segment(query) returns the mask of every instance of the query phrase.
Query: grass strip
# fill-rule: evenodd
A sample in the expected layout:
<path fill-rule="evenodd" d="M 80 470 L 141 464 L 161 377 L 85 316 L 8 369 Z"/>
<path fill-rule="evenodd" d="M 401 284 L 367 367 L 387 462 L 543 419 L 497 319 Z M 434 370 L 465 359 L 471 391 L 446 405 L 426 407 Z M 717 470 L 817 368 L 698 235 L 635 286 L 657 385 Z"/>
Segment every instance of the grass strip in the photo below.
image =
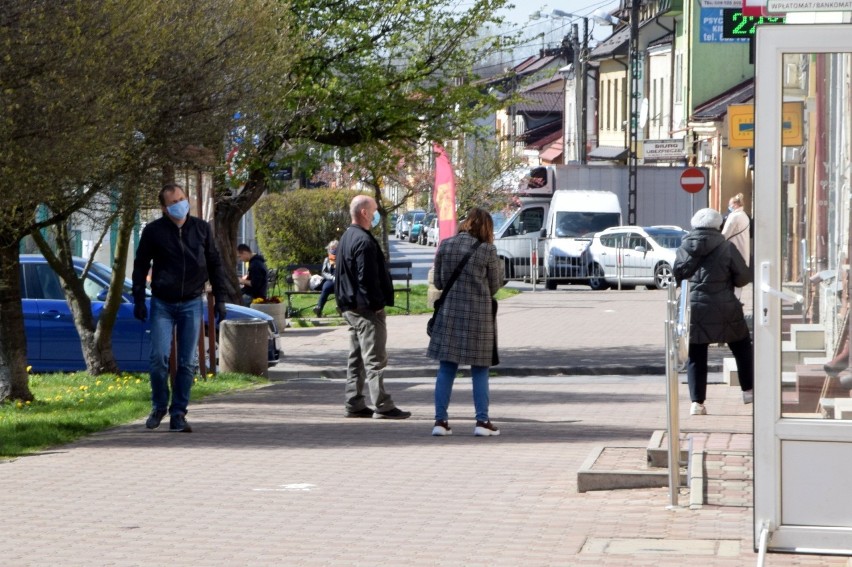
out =
<path fill-rule="evenodd" d="M 0 402 L 0 458 L 26 455 L 57 445 L 68 443 L 92 433 L 137 420 L 148 414 L 151 408 L 150 388 L 148 374 L 128 374 L 92 376 L 84 372 L 73 373 L 39 374 L 30 376 L 30 388 L 36 399 L 32 402 Z M 215 393 L 241 389 L 268 382 L 265 378 L 244 374 L 225 373 L 203 378 L 197 377 L 190 399 L 196 401 Z"/>

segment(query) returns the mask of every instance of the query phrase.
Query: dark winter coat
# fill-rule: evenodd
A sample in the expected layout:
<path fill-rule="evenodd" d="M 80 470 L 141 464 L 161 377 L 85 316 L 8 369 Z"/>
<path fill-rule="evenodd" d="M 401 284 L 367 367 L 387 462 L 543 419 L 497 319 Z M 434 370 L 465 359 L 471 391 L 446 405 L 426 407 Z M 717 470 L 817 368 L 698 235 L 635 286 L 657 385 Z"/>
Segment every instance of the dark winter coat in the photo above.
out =
<path fill-rule="evenodd" d="M 690 330 L 689 341 L 693 344 L 728 343 L 744 339 L 749 335 L 743 312 L 742 304 L 734 294 L 734 288 L 744 286 L 752 281 L 752 274 L 741 255 L 733 244 L 725 239 L 719 230 L 711 228 L 695 229 L 685 236 L 677 252 L 673 272 L 677 281 L 690 280 Z"/>
<path fill-rule="evenodd" d="M 496 325 L 492 311 L 492 296 L 503 286 L 503 267 L 497 256 L 495 245 L 483 243 L 469 259 L 462 272 L 449 291 L 436 318 L 427 353 L 430 358 L 438 360 L 478 366 L 491 366 L 496 333 Z M 435 257 L 433 280 L 436 287 L 443 290 L 452 274 L 467 252 L 478 241 L 471 234 L 464 232 L 442 241 Z"/>
<path fill-rule="evenodd" d="M 266 298 L 268 289 L 268 272 L 264 257 L 260 254 L 254 254 L 250 259 L 247 273 L 249 284 L 242 286 L 242 293 L 253 298 Z"/>
<path fill-rule="evenodd" d="M 164 216 L 146 225 L 141 234 L 135 257 L 132 278 L 134 301 L 144 301 L 148 271 L 151 267 L 151 294 L 162 301 L 171 303 L 190 300 L 198 297 L 205 291 L 205 284 L 209 279 L 217 303 L 224 302 L 226 293 L 225 282 L 220 255 L 214 241 L 212 231 L 207 222 L 189 215 L 183 225 L 179 227 L 168 216 Z"/>
<path fill-rule="evenodd" d="M 371 233 L 360 226 L 353 224 L 341 236 L 338 246 L 336 260 L 335 299 L 341 311 L 363 309 L 378 311 L 394 304 L 393 284 L 381 248 Z"/>

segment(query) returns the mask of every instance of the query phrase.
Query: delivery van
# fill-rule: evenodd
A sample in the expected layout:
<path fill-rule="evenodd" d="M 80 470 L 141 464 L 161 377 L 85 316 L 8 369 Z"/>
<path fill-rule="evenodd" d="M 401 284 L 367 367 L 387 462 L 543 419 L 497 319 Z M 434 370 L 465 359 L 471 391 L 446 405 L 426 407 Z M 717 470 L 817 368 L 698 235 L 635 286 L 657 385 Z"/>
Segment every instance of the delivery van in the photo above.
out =
<path fill-rule="evenodd" d="M 544 246 L 543 254 L 546 288 L 553 291 L 558 284 L 577 283 L 588 283 L 593 264 L 589 248 L 594 234 L 608 228 L 621 225 L 622 211 L 618 196 L 610 191 L 571 189 L 572 190 L 555 190 L 550 203 L 545 225 L 540 232 Z"/>

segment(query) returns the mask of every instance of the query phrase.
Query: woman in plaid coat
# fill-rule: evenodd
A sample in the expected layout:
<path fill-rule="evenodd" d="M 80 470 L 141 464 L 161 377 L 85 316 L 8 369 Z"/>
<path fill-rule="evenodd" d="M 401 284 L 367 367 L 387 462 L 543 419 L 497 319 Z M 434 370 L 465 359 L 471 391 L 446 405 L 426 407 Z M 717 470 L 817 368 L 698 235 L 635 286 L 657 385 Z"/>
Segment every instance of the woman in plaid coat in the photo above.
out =
<path fill-rule="evenodd" d="M 452 434 L 448 422 L 448 408 L 454 380 L 460 363 L 471 365 L 476 422 L 474 434 L 478 436 L 499 435 L 499 430 L 490 422 L 488 414 L 489 402 L 488 373 L 496 347 L 496 322 L 492 307 L 493 295 L 503 286 L 503 271 L 493 243 L 493 223 L 490 213 L 480 208 L 473 208 L 459 226 L 459 234 L 442 241 L 435 257 L 434 270 L 434 285 L 442 291 L 465 256 L 476 244 L 480 244 L 469 258 L 457 279 L 448 292 L 436 316 L 427 354 L 431 358 L 439 361 L 435 393 L 436 415 L 432 434 L 440 436 Z"/>

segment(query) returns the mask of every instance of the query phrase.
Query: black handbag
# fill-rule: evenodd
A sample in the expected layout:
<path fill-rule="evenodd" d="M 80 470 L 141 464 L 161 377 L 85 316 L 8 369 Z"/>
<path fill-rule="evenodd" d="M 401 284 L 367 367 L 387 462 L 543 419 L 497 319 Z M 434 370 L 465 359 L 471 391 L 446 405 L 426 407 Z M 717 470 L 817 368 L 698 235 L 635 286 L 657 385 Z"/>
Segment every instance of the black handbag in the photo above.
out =
<path fill-rule="evenodd" d="M 434 311 L 432 316 L 427 322 L 426 332 L 428 336 L 432 335 L 433 329 L 437 315 L 439 312 L 446 295 L 461 273 L 469 259 L 482 242 L 477 241 L 465 255 L 462 260 L 456 268 L 447 283 L 446 287 L 442 291 L 442 295 L 434 302 Z"/>

